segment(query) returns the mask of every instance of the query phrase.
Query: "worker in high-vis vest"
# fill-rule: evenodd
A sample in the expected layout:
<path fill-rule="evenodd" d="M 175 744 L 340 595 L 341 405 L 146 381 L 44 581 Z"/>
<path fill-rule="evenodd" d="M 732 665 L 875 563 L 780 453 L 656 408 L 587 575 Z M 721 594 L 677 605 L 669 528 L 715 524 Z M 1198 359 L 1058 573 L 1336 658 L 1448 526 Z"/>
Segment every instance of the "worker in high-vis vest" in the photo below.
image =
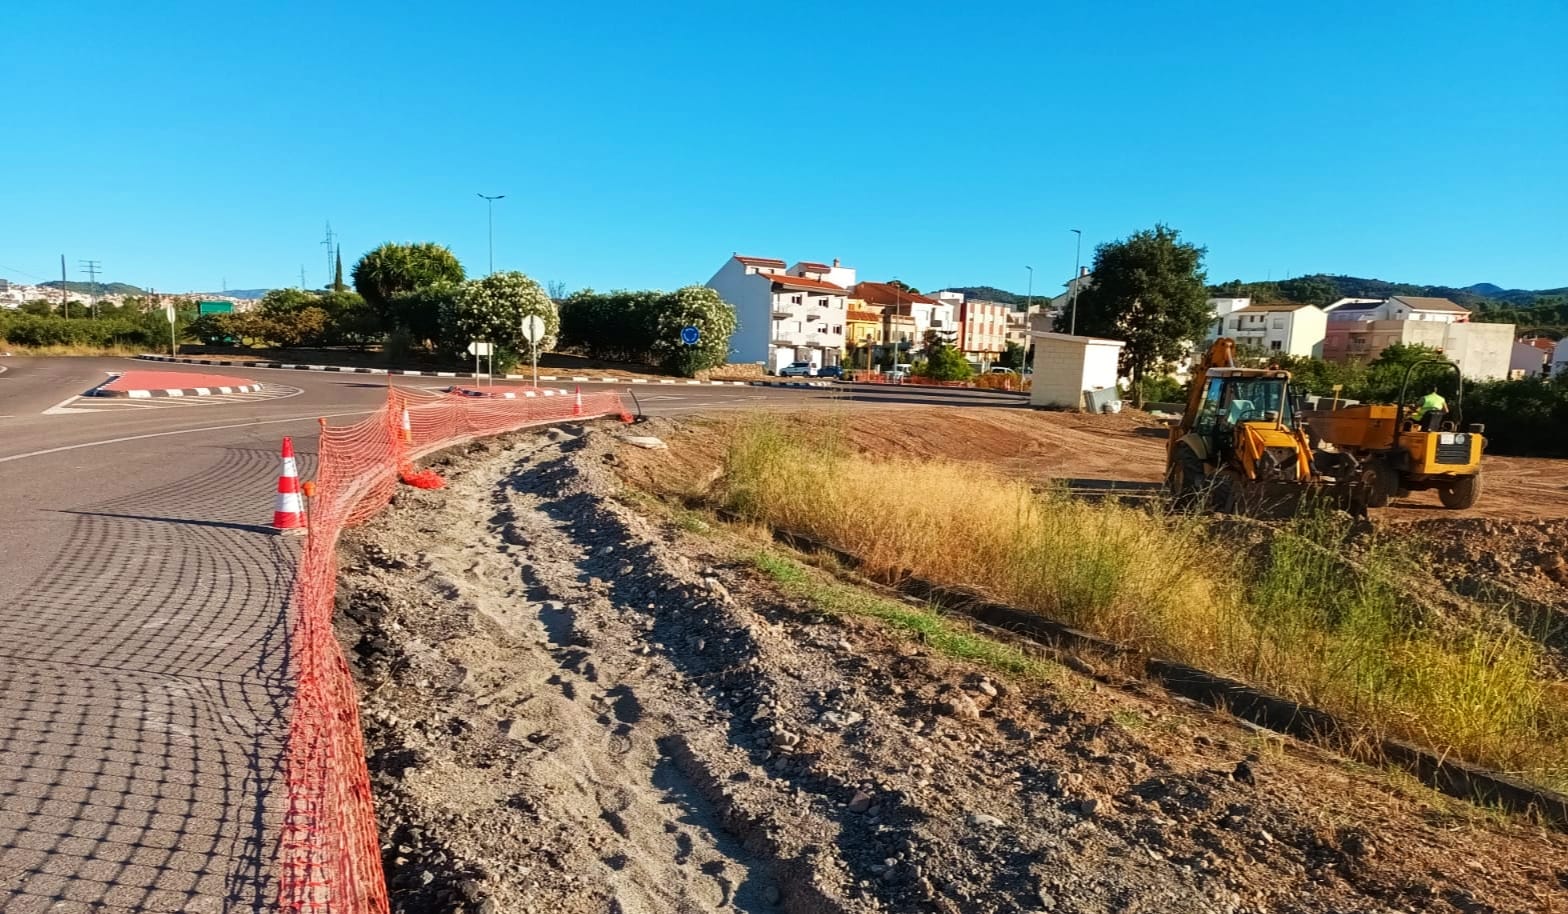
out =
<path fill-rule="evenodd" d="M 1435 413 L 1440 414 L 1446 414 L 1447 410 L 1446 400 L 1434 386 L 1430 393 L 1424 396 L 1412 416 L 1412 420 L 1419 423 Z"/>

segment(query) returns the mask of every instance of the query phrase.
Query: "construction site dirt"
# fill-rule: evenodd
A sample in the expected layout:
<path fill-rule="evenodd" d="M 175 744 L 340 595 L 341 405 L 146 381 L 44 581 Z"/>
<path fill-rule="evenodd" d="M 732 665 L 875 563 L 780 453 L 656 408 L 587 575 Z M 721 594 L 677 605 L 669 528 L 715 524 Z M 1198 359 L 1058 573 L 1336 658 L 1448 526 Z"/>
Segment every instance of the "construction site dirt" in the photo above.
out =
<path fill-rule="evenodd" d="M 698 482 L 714 469 L 700 443 L 710 426 L 659 422 L 672 449 L 649 453 L 625 445 L 613 430 L 566 429 L 471 446 L 439 468 L 450 483 L 443 492 L 409 491 L 343 545 L 339 630 L 361 681 L 367 742 L 394 910 L 412 912 L 901 911 L 1544 912 L 1568 905 L 1568 837 L 1441 797 L 1398 775 L 1364 767 L 1180 702 L 1134 678 L 1108 686 L 1064 668 L 1046 679 L 1015 679 L 943 657 L 915 638 L 787 596 L 747 560 L 763 547 L 752 532 L 680 520 L 623 481 L 673 474 Z M 939 455 L 955 443 L 1000 461 L 1070 460 L 1079 478 L 1128 478 L 1157 440 L 1142 417 L 1053 417 L 1045 430 L 1015 411 L 975 428 L 923 433 L 903 412 L 904 434 L 882 439 L 856 415 L 853 434 L 887 448 Z"/>

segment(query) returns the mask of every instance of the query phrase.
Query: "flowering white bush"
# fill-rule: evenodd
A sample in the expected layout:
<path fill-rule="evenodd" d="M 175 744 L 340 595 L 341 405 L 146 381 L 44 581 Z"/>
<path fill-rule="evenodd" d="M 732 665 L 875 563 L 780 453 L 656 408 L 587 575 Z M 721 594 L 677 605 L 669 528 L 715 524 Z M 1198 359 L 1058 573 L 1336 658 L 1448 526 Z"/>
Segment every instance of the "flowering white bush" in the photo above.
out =
<path fill-rule="evenodd" d="M 651 349 L 662 367 L 689 377 L 700 370 L 725 365 L 729 352 L 730 340 L 737 327 L 736 310 L 712 289 L 702 286 L 688 286 L 659 297 L 655 314 Z M 695 326 L 699 332 L 699 341 L 694 347 L 683 344 L 680 331 L 687 326 Z"/>
<path fill-rule="evenodd" d="M 455 354 L 466 354 L 468 344 L 476 340 L 490 342 L 496 347 L 497 366 L 514 361 L 527 362 L 532 356 L 528 342 L 522 332 L 522 319 L 526 316 L 538 316 L 544 321 L 546 334 L 539 344 L 539 353 L 551 351 L 556 344 L 560 323 L 556 305 L 537 282 L 520 272 L 502 272 L 464 283 L 441 311 L 441 344 Z"/>

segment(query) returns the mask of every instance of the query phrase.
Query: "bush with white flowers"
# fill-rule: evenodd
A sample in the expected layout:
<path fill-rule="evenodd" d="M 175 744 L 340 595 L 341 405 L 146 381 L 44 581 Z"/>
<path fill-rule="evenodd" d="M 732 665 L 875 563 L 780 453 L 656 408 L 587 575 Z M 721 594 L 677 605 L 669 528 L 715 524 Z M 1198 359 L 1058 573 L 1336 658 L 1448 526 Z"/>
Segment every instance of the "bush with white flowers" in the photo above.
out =
<path fill-rule="evenodd" d="M 495 362 L 498 369 L 529 361 L 532 356 L 529 343 L 522 333 L 522 319 L 527 316 L 536 316 L 544 320 L 545 334 L 537 346 L 540 353 L 551 351 L 555 347 L 560 325 L 556 304 L 538 283 L 521 272 L 501 272 L 462 284 L 457 294 L 443 304 L 441 319 L 441 342 L 443 347 L 455 354 L 464 355 L 472 341 L 489 341 L 495 348 Z"/>

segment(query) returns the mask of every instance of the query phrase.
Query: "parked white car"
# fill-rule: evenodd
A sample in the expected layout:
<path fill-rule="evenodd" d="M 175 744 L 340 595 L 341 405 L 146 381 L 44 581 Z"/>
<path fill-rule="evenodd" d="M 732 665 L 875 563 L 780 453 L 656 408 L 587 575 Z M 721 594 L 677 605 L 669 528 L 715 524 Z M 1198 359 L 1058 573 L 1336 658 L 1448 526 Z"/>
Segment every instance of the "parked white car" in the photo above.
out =
<path fill-rule="evenodd" d="M 811 362 L 807 361 L 797 361 L 779 369 L 778 375 L 782 377 L 809 377 L 815 375 L 816 371 Z"/>

